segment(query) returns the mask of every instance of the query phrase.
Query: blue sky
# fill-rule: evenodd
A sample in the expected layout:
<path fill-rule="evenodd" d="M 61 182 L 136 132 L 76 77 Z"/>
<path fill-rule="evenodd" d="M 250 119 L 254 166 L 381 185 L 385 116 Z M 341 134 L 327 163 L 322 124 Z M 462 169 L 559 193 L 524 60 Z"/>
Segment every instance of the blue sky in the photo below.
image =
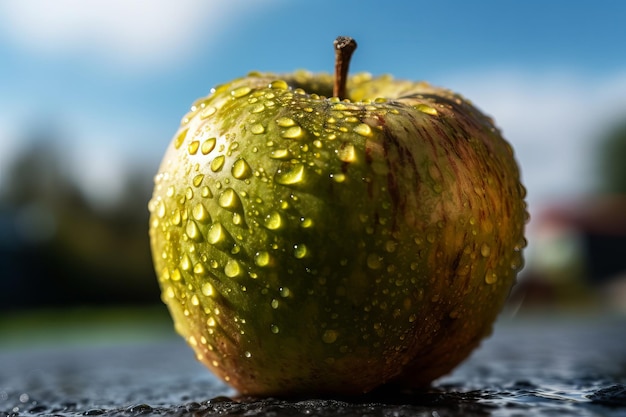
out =
<path fill-rule="evenodd" d="M 285 72 L 300 68 L 329 72 L 333 65 L 332 40 L 339 34 L 354 36 L 360 44 L 352 62 L 352 72 L 390 73 L 399 78 L 420 79 L 457 90 L 493 117 L 517 152 L 532 204 L 583 193 L 593 187 L 593 155 L 598 138 L 608 125 L 626 117 L 626 24 L 626 1 L 593 1 L 423 1 L 391 2 L 356 0 L 303 2 L 282 0 L 255 1 L 145 0 L 56 0 L 0 0 L 0 182 L 5 168 L 33 129 L 42 126 L 62 133 L 58 139 L 67 151 L 68 169 L 95 201 L 103 204 L 120 190 L 129 166 L 140 165 L 156 171 L 161 157 L 188 106 L 212 87 L 253 70 Z"/>

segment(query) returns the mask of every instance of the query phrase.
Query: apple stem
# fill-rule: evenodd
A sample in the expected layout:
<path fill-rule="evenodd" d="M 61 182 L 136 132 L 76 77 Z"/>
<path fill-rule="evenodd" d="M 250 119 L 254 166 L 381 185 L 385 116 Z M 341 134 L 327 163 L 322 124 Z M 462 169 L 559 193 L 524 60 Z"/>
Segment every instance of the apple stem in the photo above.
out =
<path fill-rule="evenodd" d="M 357 46 L 356 41 L 350 37 L 340 36 L 334 40 L 335 54 L 335 68 L 333 92 L 333 96 L 344 99 L 346 94 L 346 87 L 348 75 L 348 71 L 351 57 Z"/>

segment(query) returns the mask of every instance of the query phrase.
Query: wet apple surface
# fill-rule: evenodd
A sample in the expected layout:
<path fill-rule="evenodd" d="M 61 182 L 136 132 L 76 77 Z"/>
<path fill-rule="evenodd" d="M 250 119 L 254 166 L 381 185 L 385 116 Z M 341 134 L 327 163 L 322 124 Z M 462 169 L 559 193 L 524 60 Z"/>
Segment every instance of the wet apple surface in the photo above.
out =
<path fill-rule="evenodd" d="M 446 373 L 466 358 L 490 330 L 523 264 L 524 228 L 527 217 L 525 194 L 513 150 L 491 120 L 461 95 L 428 84 L 360 73 L 346 78 L 346 98 L 333 96 L 333 76 L 302 71 L 291 74 L 253 73 L 217 87 L 190 107 L 167 150 L 155 178 L 154 192 L 149 204 L 151 249 L 161 291 L 179 333 L 187 340 L 201 362 L 244 395 L 362 394 L 388 382 L 414 387 L 421 386 Z"/>

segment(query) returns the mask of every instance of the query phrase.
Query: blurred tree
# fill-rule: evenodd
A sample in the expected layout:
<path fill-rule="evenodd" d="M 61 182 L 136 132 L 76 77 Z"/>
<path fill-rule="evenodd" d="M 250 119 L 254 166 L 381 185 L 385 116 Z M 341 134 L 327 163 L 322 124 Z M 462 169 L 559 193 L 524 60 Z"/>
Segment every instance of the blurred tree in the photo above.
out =
<path fill-rule="evenodd" d="M 151 262 L 147 229 L 148 225 L 147 202 L 150 196 L 152 182 L 149 173 L 138 170 L 131 172 L 118 205 L 102 210 L 90 203 L 68 173 L 61 151 L 56 144 L 60 143 L 53 129 L 41 129 L 26 137 L 28 145 L 9 167 L 7 182 L 0 196 L 0 285 L 0 309 L 96 304 L 130 304 L 159 302 L 159 293 Z"/>
<path fill-rule="evenodd" d="M 626 194 L 626 121 L 622 121 L 609 130 L 602 142 L 599 151 L 600 154 L 598 160 L 599 165 L 600 185 L 601 190 L 607 193 L 616 194 Z"/>

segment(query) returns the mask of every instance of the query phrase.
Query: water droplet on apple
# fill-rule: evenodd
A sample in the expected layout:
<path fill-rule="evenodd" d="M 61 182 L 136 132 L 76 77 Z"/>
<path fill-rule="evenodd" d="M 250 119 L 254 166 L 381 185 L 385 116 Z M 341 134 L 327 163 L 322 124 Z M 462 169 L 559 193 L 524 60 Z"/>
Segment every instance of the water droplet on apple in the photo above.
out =
<path fill-rule="evenodd" d="M 336 152 L 340 160 L 344 162 L 350 163 L 356 161 L 356 152 L 355 147 L 351 144 L 347 143 L 343 143 Z"/>
<path fill-rule="evenodd" d="M 358 134 L 365 137 L 371 137 L 373 134 L 371 127 L 367 124 L 365 123 L 361 123 L 354 128 L 353 131 Z"/>
<path fill-rule="evenodd" d="M 213 223 L 210 228 L 207 235 L 207 240 L 209 244 L 216 245 L 223 244 L 228 240 L 229 236 L 227 232 L 221 223 Z"/>
<path fill-rule="evenodd" d="M 322 334 L 322 339 L 324 343 L 330 344 L 334 343 L 337 339 L 339 334 L 336 330 L 328 329 Z"/>
<path fill-rule="evenodd" d="M 197 225 L 194 220 L 189 220 L 187 223 L 185 231 L 188 238 L 194 241 L 198 242 L 202 241 L 202 235 Z"/>
<path fill-rule="evenodd" d="M 288 83 L 283 80 L 278 80 L 274 81 L 269 84 L 269 88 L 275 89 L 279 89 L 284 90 L 288 89 Z"/>
<path fill-rule="evenodd" d="M 294 248 L 294 252 L 293 253 L 295 258 L 300 259 L 304 258 L 308 253 L 308 249 L 306 245 L 304 244 L 297 244 L 292 248 Z"/>
<path fill-rule="evenodd" d="M 313 226 L 313 221 L 311 218 L 307 218 L 303 217 L 301 218 L 300 219 L 300 226 L 303 228 L 309 228 Z"/>
<path fill-rule="evenodd" d="M 174 145 L 176 149 L 179 149 L 181 145 L 182 145 L 187 135 L 189 129 L 185 128 L 177 135 L 175 140 Z"/>
<path fill-rule="evenodd" d="M 382 266 L 382 259 L 378 254 L 374 253 L 370 253 L 367 258 L 366 262 L 368 267 L 371 269 L 380 269 Z"/>
<path fill-rule="evenodd" d="M 218 204 L 223 208 L 228 210 L 233 211 L 241 209 L 241 201 L 239 196 L 234 189 L 230 188 L 226 188 L 220 195 L 218 200 Z"/>
<path fill-rule="evenodd" d="M 304 130 L 299 126 L 293 126 L 286 129 L 286 130 L 281 133 L 281 137 L 289 139 L 299 139 L 303 137 L 304 135 Z"/>
<path fill-rule="evenodd" d="M 296 123 L 292 118 L 286 117 L 281 117 L 276 120 L 276 124 L 281 127 L 289 127 L 294 126 L 297 124 Z"/>
<path fill-rule="evenodd" d="M 164 218 L 166 213 L 166 208 L 164 202 L 161 200 L 159 200 L 156 205 L 156 215 L 160 218 Z"/>
<path fill-rule="evenodd" d="M 393 240 L 388 240 L 385 244 L 385 250 L 390 253 L 395 252 L 396 249 L 399 243 Z"/>
<path fill-rule="evenodd" d="M 202 276 L 206 275 L 206 269 L 203 263 L 199 262 L 195 264 L 193 268 L 193 271 L 195 275 Z"/>
<path fill-rule="evenodd" d="M 264 223 L 265 227 L 266 227 L 271 230 L 276 230 L 280 228 L 283 224 L 283 219 L 280 213 L 276 211 L 272 212 L 266 216 Z"/>
<path fill-rule="evenodd" d="M 496 283 L 498 279 L 497 275 L 496 273 L 492 271 L 488 271 L 485 277 L 485 282 L 490 285 Z"/>
<path fill-rule="evenodd" d="M 182 217 L 181 213 L 179 209 L 175 209 L 172 213 L 171 220 L 172 225 L 177 226 L 181 226 L 182 222 Z"/>
<path fill-rule="evenodd" d="M 240 265 L 236 260 L 232 259 L 230 259 L 226 264 L 224 270 L 225 275 L 229 277 L 230 278 L 234 278 L 238 276 L 242 273 L 242 270 Z"/>
<path fill-rule="evenodd" d="M 201 119 L 204 119 L 209 117 L 216 113 L 216 108 L 211 106 L 207 107 L 201 111 L 200 116 Z"/>
<path fill-rule="evenodd" d="M 254 259 L 256 265 L 260 267 L 264 267 L 268 266 L 271 262 L 271 255 L 266 251 L 260 251 L 262 252 L 257 252 Z"/>
<path fill-rule="evenodd" d="M 249 178 L 252 174 L 252 170 L 246 160 L 241 158 L 236 161 L 235 162 L 232 167 L 231 172 L 234 178 L 241 180 Z"/>
<path fill-rule="evenodd" d="M 277 309 L 279 306 L 279 301 L 275 299 L 272 299 L 270 304 L 273 309 Z"/>
<path fill-rule="evenodd" d="M 302 164 L 296 164 L 286 170 L 279 169 L 276 173 L 274 179 L 278 184 L 287 185 L 294 185 L 303 182 L 305 178 L 305 166 Z"/>
<path fill-rule="evenodd" d="M 272 150 L 270 157 L 274 159 L 280 159 L 282 160 L 291 158 L 291 155 L 288 149 L 277 149 L 273 151 Z"/>
<path fill-rule="evenodd" d="M 199 299 L 195 293 L 191 298 L 191 300 L 190 300 L 192 305 L 197 306 L 200 304 Z"/>
<path fill-rule="evenodd" d="M 201 196 L 204 198 L 212 198 L 213 196 L 213 195 L 208 186 L 203 186 L 201 190 Z"/>
<path fill-rule="evenodd" d="M 239 98 L 243 97 L 247 95 L 252 91 L 250 87 L 244 86 L 235 89 L 231 91 L 231 96 L 235 98 Z"/>
<path fill-rule="evenodd" d="M 481 247 L 480 252 L 483 257 L 488 257 L 490 254 L 491 253 L 491 249 L 487 244 L 483 244 Z"/>
<path fill-rule="evenodd" d="M 185 271 L 189 271 L 191 268 L 191 261 L 188 255 L 186 253 L 182 258 L 180 264 L 182 270 Z"/>
<path fill-rule="evenodd" d="M 274 324 L 271 324 L 270 327 L 271 332 L 275 334 L 278 334 L 280 330 L 278 326 Z"/>
<path fill-rule="evenodd" d="M 212 151 L 215 147 L 216 143 L 216 138 L 213 137 L 208 139 L 203 142 L 200 148 L 202 155 L 206 155 Z"/>
<path fill-rule="evenodd" d="M 202 203 L 197 203 L 192 210 L 192 215 L 194 219 L 202 223 L 206 223 L 210 222 L 210 217 L 208 212 L 205 207 Z"/>
<path fill-rule="evenodd" d="M 219 172 L 223 168 L 225 160 L 225 158 L 223 155 L 219 155 L 212 161 L 210 167 L 213 172 Z"/>
<path fill-rule="evenodd" d="M 249 358 L 253 357 L 252 356 L 251 352 L 247 351 L 244 352 L 244 357 Z"/>
<path fill-rule="evenodd" d="M 279 290 L 280 296 L 284 298 L 285 298 L 289 297 L 291 293 L 289 288 L 285 287 L 281 287 Z"/>
<path fill-rule="evenodd" d="M 417 110 L 421 112 L 429 115 L 436 116 L 438 115 L 438 111 L 434 108 L 428 105 L 422 103 L 415 106 L 413 107 Z"/>
<path fill-rule="evenodd" d="M 191 155 L 195 155 L 197 152 L 200 146 L 200 145 L 199 141 L 195 140 L 194 139 L 188 146 L 188 153 Z"/>
<path fill-rule="evenodd" d="M 259 123 L 257 123 L 250 126 L 250 131 L 254 134 L 263 134 L 265 131 L 265 129 L 263 125 Z"/>
<path fill-rule="evenodd" d="M 202 174 L 198 174 L 193 178 L 192 182 L 195 187 L 199 187 L 201 184 L 204 178 L 204 175 Z"/>

